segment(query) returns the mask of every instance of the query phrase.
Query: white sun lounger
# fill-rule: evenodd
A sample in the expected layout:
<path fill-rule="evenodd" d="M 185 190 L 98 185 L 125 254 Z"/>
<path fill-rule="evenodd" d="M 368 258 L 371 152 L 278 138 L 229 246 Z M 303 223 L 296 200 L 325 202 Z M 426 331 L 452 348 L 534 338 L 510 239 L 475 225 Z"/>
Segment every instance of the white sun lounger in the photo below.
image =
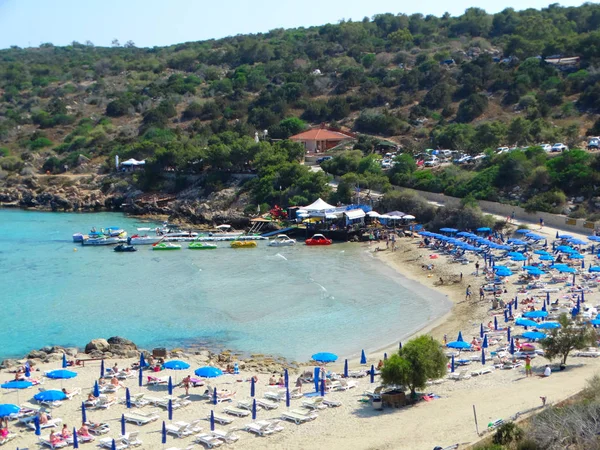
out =
<path fill-rule="evenodd" d="M 357 382 L 353 380 L 349 380 L 345 378 L 342 378 L 332 384 L 332 388 L 338 390 L 348 390 L 356 387 L 357 386 Z"/>
<path fill-rule="evenodd" d="M 259 436 L 264 436 L 269 435 L 274 433 L 274 430 L 270 429 L 269 427 L 270 423 L 264 423 L 260 424 L 256 422 L 255 422 L 247 424 L 244 428 L 244 430 L 258 435 Z"/>
<path fill-rule="evenodd" d="M 216 413 L 213 414 L 214 420 L 216 422 L 224 425 L 231 424 L 234 420 L 226 416 L 220 415 Z M 211 416 L 209 412 L 205 420 L 210 420 Z M 248 415 L 248 411 L 244 410 L 238 410 L 243 412 L 245 414 L 243 415 Z"/>
<path fill-rule="evenodd" d="M 109 399 L 108 397 L 100 397 L 96 403 L 95 402 L 94 408 L 99 409 L 109 409 L 111 405 L 112 406 L 117 402 L 113 399 Z"/>
<path fill-rule="evenodd" d="M 168 434 L 172 434 L 180 438 L 182 438 L 186 436 L 188 436 L 193 433 L 192 432 L 188 430 L 187 424 L 181 425 L 177 425 L 173 423 L 167 423 L 165 426 L 166 431 Z"/>
<path fill-rule="evenodd" d="M 231 430 L 225 431 L 216 429 L 210 432 L 215 437 L 225 442 L 226 443 L 231 443 L 235 442 L 239 440 L 239 436 L 237 435 Z"/>
<path fill-rule="evenodd" d="M 215 437 L 211 434 L 199 434 L 195 436 L 195 442 L 200 443 L 205 445 L 209 448 L 211 448 L 219 446 L 223 444 L 223 441 L 218 438 Z"/>
<path fill-rule="evenodd" d="M 250 411 L 243 409 L 238 408 L 231 406 L 229 406 L 224 409 L 225 413 L 239 417 L 245 417 L 249 415 Z M 216 416 L 215 419 L 216 421 Z"/>
<path fill-rule="evenodd" d="M 156 377 L 148 374 L 147 379 L 147 384 L 150 385 L 157 385 L 168 384 L 169 377 Z"/>
<path fill-rule="evenodd" d="M 3 438 L 0 438 L 0 446 L 5 444 L 17 437 L 17 434 L 12 432 L 9 432 L 7 436 Z"/>
<path fill-rule="evenodd" d="M 280 432 L 284 430 L 284 428 L 282 425 L 282 421 L 278 419 L 270 419 L 272 420 L 268 420 L 256 421 L 255 423 L 262 426 L 262 425 L 266 425 L 268 429 L 274 432 Z"/>
<path fill-rule="evenodd" d="M 268 400 L 256 398 L 256 405 L 263 408 L 267 410 L 272 410 L 278 408 L 278 404 L 274 402 Z M 251 411 L 253 402 L 247 399 L 248 400 L 242 400 L 238 401 L 237 406 Z"/>
<path fill-rule="evenodd" d="M 318 417 L 316 413 L 306 414 L 300 410 L 291 410 L 282 412 L 281 419 L 295 422 L 298 425 L 315 419 Z"/>
<path fill-rule="evenodd" d="M 486 366 L 488 367 L 482 367 L 481 369 L 477 370 L 471 371 L 471 376 L 473 377 L 482 375 L 490 373 L 492 373 L 494 369 L 490 366 Z"/>
<path fill-rule="evenodd" d="M 58 426 L 62 424 L 62 419 L 60 418 L 56 418 L 48 420 L 48 422 L 44 424 L 40 424 L 40 429 L 51 428 L 57 427 Z M 33 420 L 29 420 L 31 421 L 24 422 L 29 429 L 35 430 L 35 424 Z"/>
<path fill-rule="evenodd" d="M 124 417 L 127 422 L 132 422 L 138 425 L 144 425 L 157 420 L 161 417 L 156 412 L 142 413 L 137 411 L 135 412 L 124 413 Z"/>
<path fill-rule="evenodd" d="M 144 399 L 145 394 L 144 393 L 140 393 L 138 394 L 134 394 L 130 396 L 130 402 L 132 406 L 141 407 L 148 405 L 150 402 Z M 124 397 L 119 399 L 119 403 L 124 404 L 126 404 L 126 397 Z"/>
<path fill-rule="evenodd" d="M 329 407 L 338 407 L 342 405 L 343 404 L 339 401 L 325 398 L 323 400 L 323 404 Z"/>
<path fill-rule="evenodd" d="M 48 447 L 52 449 L 56 449 L 65 447 L 69 445 L 67 441 L 63 440 L 54 444 L 53 445 L 50 441 L 50 437 L 48 434 L 47 436 L 39 437 L 39 443 L 44 446 Z"/>
<path fill-rule="evenodd" d="M 92 425 L 92 423 L 90 422 L 86 422 L 86 426 L 88 427 L 88 431 L 92 434 L 97 435 L 102 435 L 107 433 L 110 432 L 110 425 L 107 423 L 101 423 Z"/>
<path fill-rule="evenodd" d="M 185 427 L 186 433 L 186 435 L 188 435 L 196 433 L 201 433 L 202 429 L 202 428 L 197 425 L 200 423 L 200 419 L 196 419 L 190 423 L 179 421 L 172 423 L 172 425 L 180 427 Z"/>
<path fill-rule="evenodd" d="M 302 401 L 302 406 L 303 406 L 307 408 L 315 410 L 318 409 L 324 409 L 327 407 L 324 403 L 324 398 L 322 397 L 315 397 L 311 398 L 307 398 L 303 400 Z"/>
<path fill-rule="evenodd" d="M 139 446 L 143 444 L 143 443 L 139 438 L 139 431 L 133 431 L 135 432 L 131 432 L 127 433 L 121 437 L 123 443 L 130 447 L 133 446 Z"/>
<path fill-rule="evenodd" d="M 111 449 L 112 447 L 113 438 L 107 437 L 99 440 L 98 443 L 99 446 Z M 114 439 L 116 445 L 116 449 L 119 450 L 123 450 L 128 448 L 127 444 L 123 442 L 122 437 L 119 437 Z"/>

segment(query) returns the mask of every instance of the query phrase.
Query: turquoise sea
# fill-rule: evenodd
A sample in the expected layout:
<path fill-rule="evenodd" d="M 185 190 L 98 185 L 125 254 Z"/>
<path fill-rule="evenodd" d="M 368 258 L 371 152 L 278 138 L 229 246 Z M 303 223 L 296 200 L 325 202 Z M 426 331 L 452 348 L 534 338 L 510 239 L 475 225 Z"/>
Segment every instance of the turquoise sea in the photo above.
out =
<path fill-rule="evenodd" d="M 118 335 L 130 339 L 143 348 L 201 345 L 216 349 L 227 348 L 242 352 L 267 353 L 304 360 L 317 351 L 328 351 L 343 355 L 356 355 L 361 349 L 374 350 L 402 338 L 448 310 L 450 303 L 438 294 L 405 279 L 373 257 L 364 246 L 356 244 L 336 244 L 329 247 L 312 247 L 270 248 L 263 240 L 256 249 L 230 249 L 228 243 L 218 243 L 219 249 L 211 251 L 190 251 L 185 243 L 180 251 L 162 252 L 152 251 L 150 246 L 139 246 L 136 253 L 115 253 L 111 247 L 84 247 L 71 241 L 73 232 L 87 232 L 93 227 L 120 226 L 131 234 L 148 223 L 116 213 L 72 214 L 0 209 L 0 281 L 2 305 L 0 312 L 0 357 L 22 356 L 32 349 L 47 345 L 84 346 L 90 339 Z"/>

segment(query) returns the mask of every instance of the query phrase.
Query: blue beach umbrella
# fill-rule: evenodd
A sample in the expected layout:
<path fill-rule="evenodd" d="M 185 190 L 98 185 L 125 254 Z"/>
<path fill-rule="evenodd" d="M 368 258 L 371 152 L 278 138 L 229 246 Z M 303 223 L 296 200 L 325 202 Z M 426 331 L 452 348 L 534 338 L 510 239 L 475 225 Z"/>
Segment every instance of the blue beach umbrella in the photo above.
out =
<path fill-rule="evenodd" d="M 124 414 L 123 413 L 120 420 L 121 424 L 121 435 L 125 435 L 126 433 L 126 426 Z"/>
<path fill-rule="evenodd" d="M 482 365 L 485 365 L 486 361 L 485 353 L 485 349 L 483 348 L 482 347 L 481 354 L 481 361 Z"/>
<path fill-rule="evenodd" d="M 595 326 L 600 325 L 600 319 L 596 318 L 598 319 L 594 319 L 590 320 L 590 323 Z"/>
<path fill-rule="evenodd" d="M 544 250 L 535 250 L 533 253 L 537 255 L 546 256 L 546 255 L 550 255 L 550 253 Z"/>
<path fill-rule="evenodd" d="M 544 303 L 541 309 L 541 311 L 547 311 L 546 304 Z"/>
<path fill-rule="evenodd" d="M 558 234 L 557 232 L 557 238 L 562 239 L 569 239 L 573 238 L 573 236 L 566 234 Z"/>
<path fill-rule="evenodd" d="M 523 314 L 523 317 L 530 318 L 539 318 L 546 317 L 548 316 L 548 312 L 546 311 L 530 311 Z"/>
<path fill-rule="evenodd" d="M 25 367 L 25 377 L 28 378 L 31 376 L 30 370 L 30 366 L 29 362 L 26 362 Z"/>
<path fill-rule="evenodd" d="M 289 386 L 289 379 L 288 368 L 284 369 L 284 383 L 286 388 L 290 387 Z"/>
<path fill-rule="evenodd" d="M 519 252 L 516 252 L 512 251 L 507 253 L 507 256 L 512 257 L 524 256 L 523 255 L 523 254 Z"/>
<path fill-rule="evenodd" d="M 498 331 L 496 330 L 498 330 L 498 325 L 497 316 L 494 316 L 494 330 Z"/>
<path fill-rule="evenodd" d="M 146 364 L 147 366 L 145 359 L 144 354 L 142 351 L 140 354 L 140 362 L 139 364 L 141 368 L 146 367 Z"/>
<path fill-rule="evenodd" d="M 94 397 L 98 398 L 100 397 L 100 393 L 98 383 L 96 380 L 94 385 L 93 392 Z"/>
<path fill-rule="evenodd" d="M 0 385 L 1 388 L 6 389 L 25 389 L 30 387 L 33 386 L 33 383 L 28 381 L 19 380 L 19 381 L 15 380 Z"/>
<path fill-rule="evenodd" d="M 12 404 L 0 404 L 0 417 L 4 418 L 9 416 L 13 414 L 17 414 L 20 410 L 20 409 L 21 408 L 16 405 Z"/>
<path fill-rule="evenodd" d="M 582 254 L 578 253 L 571 253 L 567 256 L 571 259 L 584 259 L 584 256 Z"/>
<path fill-rule="evenodd" d="M 82 402 L 81 406 L 82 416 L 82 423 L 86 423 L 87 422 L 86 411 L 85 402 Z"/>
<path fill-rule="evenodd" d="M 170 370 L 186 370 L 190 368 L 190 364 L 180 360 L 171 360 L 171 361 L 164 362 L 163 367 Z"/>
<path fill-rule="evenodd" d="M 523 333 L 522 336 L 527 339 L 533 339 L 531 340 L 539 339 L 543 339 L 547 337 L 547 335 L 545 333 L 533 331 L 530 331 Z"/>
<path fill-rule="evenodd" d="M 63 353 L 62 362 L 62 368 L 64 368 L 68 367 L 66 356 L 66 353 Z"/>
<path fill-rule="evenodd" d="M 454 354 L 452 354 L 451 359 L 451 373 L 454 373 L 455 369 L 455 358 Z"/>
<path fill-rule="evenodd" d="M 371 365 L 370 376 L 370 382 L 373 383 L 374 383 L 374 379 L 375 371 L 374 365 Z"/>
<path fill-rule="evenodd" d="M 457 341 L 461 342 L 464 341 L 462 336 L 462 332 L 460 330 L 457 338 Z"/>
<path fill-rule="evenodd" d="M 347 378 L 348 378 L 348 361 L 349 360 L 345 359 L 344 368 L 344 377 Z"/>
<path fill-rule="evenodd" d="M 255 395 L 255 382 L 254 378 L 251 378 L 250 395 L 252 397 L 256 396 Z"/>
<path fill-rule="evenodd" d="M 531 275 L 536 275 L 534 276 L 543 275 L 547 272 L 545 272 L 538 268 L 535 268 L 531 269 L 527 269 L 527 272 Z"/>
<path fill-rule="evenodd" d="M 488 341 L 487 334 L 485 334 L 483 340 L 482 344 L 482 348 L 488 348 Z"/>
<path fill-rule="evenodd" d="M 539 259 L 543 261 L 554 261 L 554 257 L 550 255 L 541 255 Z"/>
<path fill-rule="evenodd" d="M 78 437 L 77 431 L 75 427 L 73 427 L 73 448 L 79 448 Z"/>
<path fill-rule="evenodd" d="M 40 436 L 41 434 L 41 429 L 39 419 L 40 418 L 36 415 L 34 419 L 35 431 L 35 435 Z"/>
<path fill-rule="evenodd" d="M 169 376 L 168 383 L 168 394 L 171 395 L 173 394 L 173 387 L 172 378 L 173 377 Z"/>
<path fill-rule="evenodd" d="M 213 397 L 212 401 L 214 405 L 217 405 L 218 401 L 217 403 L 217 391 L 216 386 L 213 391 Z"/>
<path fill-rule="evenodd" d="M 600 266 L 590 266 L 588 270 L 590 272 L 600 272 Z"/>
<path fill-rule="evenodd" d="M 588 236 L 587 239 L 594 242 L 600 242 L 600 236 Z"/>
<path fill-rule="evenodd" d="M 550 294 L 548 291 L 546 294 L 546 303 L 549 304 L 550 304 Z"/>
<path fill-rule="evenodd" d="M 515 296 L 514 302 L 515 310 L 518 306 L 518 298 L 519 297 Z"/>
<path fill-rule="evenodd" d="M 252 420 L 256 420 L 257 414 L 256 401 L 257 400 L 253 399 L 252 406 Z"/>
<path fill-rule="evenodd" d="M 129 388 L 126 388 L 125 396 L 126 402 L 126 406 L 129 410 L 131 407 L 131 398 Z"/>
<path fill-rule="evenodd" d="M 326 387 L 325 383 L 325 379 L 322 379 L 320 385 L 320 393 L 321 397 L 325 396 L 325 387 Z"/>
<path fill-rule="evenodd" d="M 505 323 L 508 322 L 509 317 L 508 316 L 508 310 L 505 309 L 503 312 L 504 317 L 504 321 Z"/>
<path fill-rule="evenodd" d="M 104 359 L 101 360 L 100 373 L 100 378 L 103 378 L 105 374 L 105 368 Z"/>
<path fill-rule="evenodd" d="M 457 231 L 459 230 L 452 228 L 442 228 L 441 227 L 440 232 L 452 233 L 451 234 L 459 232 Z"/>
<path fill-rule="evenodd" d="M 589 243 L 587 242 L 577 238 L 570 238 L 568 240 L 571 245 L 586 245 Z"/>
<path fill-rule="evenodd" d="M 68 379 L 73 378 L 77 376 L 77 372 L 68 371 L 70 370 L 58 369 L 60 370 L 56 370 L 48 372 L 44 375 L 48 378 L 55 379 Z"/>
<path fill-rule="evenodd" d="M 510 344 L 509 350 L 510 354 L 514 354 L 515 352 L 514 343 L 514 339 L 511 339 Z"/>
<path fill-rule="evenodd" d="M 46 390 L 48 391 L 43 391 L 35 395 L 34 398 L 36 401 L 51 402 L 65 400 L 67 397 L 65 393 L 61 391 L 57 390 Z"/>
<path fill-rule="evenodd" d="M 519 318 L 515 320 L 515 325 L 519 326 L 530 327 L 536 327 L 538 324 L 534 321 L 523 318 Z"/>
<path fill-rule="evenodd" d="M 142 366 L 140 366 L 138 374 L 138 381 L 139 387 L 142 387 L 143 385 L 143 371 Z"/>
<path fill-rule="evenodd" d="M 528 258 L 523 255 L 518 255 L 520 256 L 515 256 L 511 258 L 513 260 L 511 261 L 520 262 L 528 260 L 526 259 Z"/>
<path fill-rule="evenodd" d="M 448 348 L 462 349 L 466 349 L 471 348 L 471 344 L 468 343 L 463 341 L 452 341 L 454 342 L 449 342 L 447 345 Z"/>
<path fill-rule="evenodd" d="M 520 234 L 527 234 L 531 232 L 531 230 L 524 228 L 523 229 L 519 229 L 515 231 L 515 233 Z"/>
<path fill-rule="evenodd" d="M 581 302 L 583 303 L 585 302 L 585 298 L 583 290 L 581 293 Z"/>
<path fill-rule="evenodd" d="M 286 407 L 290 408 L 290 393 L 289 388 L 286 388 Z"/>
<path fill-rule="evenodd" d="M 384 355 L 383 360 L 386 361 L 387 361 L 388 357 L 387 352 L 385 352 Z"/>
<path fill-rule="evenodd" d="M 480 323 L 480 337 L 483 338 L 484 334 L 483 325 L 484 324 Z"/>
<path fill-rule="evenodd" d="M 162 426 L 162 431 L 161 442 L 162 444 L 166 444 L 167 440 L 167 435 L 166 424 L 164 420 Z"/>
<path fill-rule="evenodd" d="M 320 352 L 322 353 L 317 353 L 311 356 L 311 359 L 317 362 L 327 363 L 336 361 L 338 358 L 338 356 L 332 353 L 324 352 Z"/>
<path fill-rule="evenodd" d="M 360 364 L 363 365 L 367 363 L 367 361 L 364 349 L 363 349 L 361 353 L 361 355 Z"/>
<path fill-rule="evenodd" d="M 210 430 L 213 431 L 215 430 L 215 425 L 214 410 L 211 410 L 210 417 Z"/>
<path fill-rule="evenodd" d="M 492 230 L 488 227 L 481 227 L 477 229 L 477 232 L 489 232 Z"/>
<path fill-rule="evenodd" d="M 511 330 L 509 326 L 507 329 L 507 339 L 510 343 L 511 337 Z"/>
<path fill-rule="evenodd" d="M 546 321 L 548 322 L 542 322 L 536 325 L 535 327 L 539 329 L 552 329 L 559 328 L 561 327 L 560 323 L 556 322 L 552 322 Z"/>
<path fill-rule="evenodd" d="M 168 402 L 168 416 L 169 420 L 173 421 L 173 410 L 172 399 L 169 399 Z M 215 389 L 215 395 L 216 393 L 216 387 Z"/>
<path fill-rule="evenodd" d="M 198 369 L 194 372 L 197 376 L 207 378 L 214 378 L 223 375 L 223 373 L 221 369 L 209 366 L 205 366 Z"/>
<path fill-rule="evenodd" d="M 315 367 L 314 370 L 314 377 L 315 392 L 318 392 L 319 390 L 319 383 L 320 373 L 320 369 L 319 367 Z"/>

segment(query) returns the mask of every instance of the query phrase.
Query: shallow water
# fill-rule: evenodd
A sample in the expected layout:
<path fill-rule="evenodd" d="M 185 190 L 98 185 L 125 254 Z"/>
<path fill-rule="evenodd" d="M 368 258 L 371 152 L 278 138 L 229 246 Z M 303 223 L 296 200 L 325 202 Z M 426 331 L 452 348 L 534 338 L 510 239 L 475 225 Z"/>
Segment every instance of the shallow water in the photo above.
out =
<path fill-rule="evenodd" d="M 76 232 L 87 232 L 92 227 L 120 226 L 133 235 L 136 227 L 149 225 L 117 213 L 76 214 L 38 212 L 0 209 L 0 279 L 2 306 L 0 325 L 0 357 L 21 356 L 32 349 L 47 345 L 84 346 L 90 339 L 118 335 L 130 339 L 143 348 L 184 346 L 200 344 L 213 348 L 227 348 L 239 351 L 278 354 L 289 358 L 306 359 L 315 352 L 328 351 L 343 355 L 354 355 L 362 348 L 375 350 L 412 332 L 449 310 L 449 303 L 442 297 L 423 287 L 417 288 L 391 269 L 372 257 L 366 249 L 356 244 L 335 244 L 329 247 L 309 247 L 271 248 L 263 241 L 254 249 L 231 249 L 227 242 L 220 242 L 218 250 L 190 251 L 184 243 L 182 251 L 154 252 L 150 246 L 139 246 L 136 253 L 115 253 L 111 247 L 83 247 L 72 242 L 71 235 Z"/>

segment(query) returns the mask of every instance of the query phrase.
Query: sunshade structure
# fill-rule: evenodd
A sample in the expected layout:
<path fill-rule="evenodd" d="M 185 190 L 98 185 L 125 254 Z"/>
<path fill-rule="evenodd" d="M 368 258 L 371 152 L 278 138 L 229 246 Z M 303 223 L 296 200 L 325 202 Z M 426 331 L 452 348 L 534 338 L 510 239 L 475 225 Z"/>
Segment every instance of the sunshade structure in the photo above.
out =
<path fill-rule="evenodd" d="M 554 257 L 553 257 L 550 255 L 541 255 L 539 259 L 543 261 L 554 261 Z"/>
<path fill-rule="evenodd" d="M 588 270 L 590 272 L 600 272 L 600 266 L 590 266 Z"/>
<path fill-rule="evenodd" d="M 567 253 L 572 253 L 576 252 L 576 250 L 569 246 L 562 245 L 557 247 L 556 246 L 556 250 L 560 252 Z"/>
<path fill-rule="evenodd" d="M 519 229 L 514 233 L 521 234 L 526 234 L 531 233 L 531 230 L 524 228 L 523 229 Z"/>
<path fill-rule="evenodd" d="M 580 239 L 574 238 L 570 238 L 572 239 L 568 239 L 569 244 L 574 245 L 586 245 L 589 243 Z"/>
<path fill-rule="evenodd" d="M 48 378 L 55 379 L 66 379 L 75 378 L 78 374 L 75 372 L 67 370 L 61 369 L 48 372 L 44 375 Z"/>
<path fill-rule="evenodd" d="M 534 340 L 539 339 L 543 339 L 547 337 L 547 335 L 545 333 L 533 331 L 529 331 L 522 334 L 523 337 L 527 339 L 531 339 Z"/>
<path fill-rule="evenodd" d="M 543 322 L 536 325 L 536 328 L 541 329 L 554 329 L 559 328 L 561 327 L 560 323 L 547 321 L 548 322 Z"/>
<path fill-rule="evenodd" d="M 20 403 L 19 396 L 19 390 L 29 388 L 33 386 L 33 383 L 28 381 L 20 380 L 14 380 L 0 385 L 0 389 L 1 388 L 9 390 L 15 390 L 17 393 L 17 402 Z"/>
<path fill-rule="evenodd" d="M 43 391 L 35 395 L 34 398 L 36 401 L 51 402 L 65 400 L 67 397 L 65 393 L 61 391 L 57 390 L 46 390 L 48 391 Z"/>
<path fill-rule="evenodd" d="M 550 255 L 550 253 L 544 250 L 535 250 L 533 253 L 537 255 L 541 255 L 543 256 Z"/>
<path fill-rule="evenodd" d="M 168 361 L 163 364 L 163 367 L 167 369 L 174 370 L 185 370 L 190 368 L 190 364 L 187 363 L 183 361 L 177 360 L 171 360 L 173 361 Z"/>
<path fill-rule="evenodd" d="M 528 258 L 521 254 L 520 255 L 514 256 L 510 259 L 513 261 L 518 262 L 526 261 L 527 259 Z"/>
<path fill-rule="evenodd" d="M 4 418 L 9 416 L 13 414 L 17 414 L 20 410 L 20 409 L 21 408 L 16 405 L 12 404 L 0 404 L 0 417 Z"/>
<path fill-rule="evenodd" d="M 458 230 L 453 228 L 441 228 L 440 231 L 441 232 L 453 234 L 458 232 Z"/>
<path fill-rule="evenodd" d="M 565 267 L 561 266 L 555 267 L 557 266 L 553 267 L 560 272 L 563 273 L 577 273 L 577 270 L 571 267 Z"/>
<path fill-rule="evenodd" d="M 529 269 L 527 269 L 528 274 L 536 276 L 543 275 L 547 272 L 545 272 L 538 268 L 534 268 L 536 267 Z"/>
<path fill-rule="evenodd" d="M 481 227 L 477 229 L 477 232 L 491 232 L 491 229 L 488 227 Z"/>
<path fill-rule="evenodd" d="M 530 233 L 525 235 L 526 238 L 536 241 L 544 240 L 545 239 L 543 236 L 535 234 L 536 233 Z"/>
<path fill-rule="evenodd" d="M 223 375 L 223 373 L 221 369 L 209 366 L 205 366 L 198 369 L 194 372 L 197 376 L 207 378 L 214 378 Z"/>
<path fill-rule="evenodd" d="M 547 311 L 543 311 L 539 310 L 537 311 L 529 311 L 523 314 L 523 317 L 530 318 L 540 318 L 549 316 Z"/>
<path fill-rule="evenodd" d="M 537 327 L 538 325 L 535 321 L 523 318 L 519 318 L 515 320 L 515 325 L 519 326 L 530 327 Z"/>
<path fill-rule="evenodd" d="M 311 204 L 302 208 L 304 210 L 305 210 L 310 213 L 311 212 L 321 212 L 335 209 L 335 206 L 329 204 L 320 198 Z"/>
<path fill-rule="evenodd" d="M 572 235 L 564 234 L 559 234 L 557 233 L 556 237 L 559 239 L 570 239 L 574 237 Z"/>
<path fill-rule="evenodd" d="M 338 358 L 338 356 L 332 353 L 325 352 L 321 352 L 312 355 L 312 360 L 325 363 L 332 362 L 336 361 Z"/>
<path fill-rule="evenodd" d="M 508 239 L 508 243 L 510 244 L 519 245 L 527 245 L 529 244 L 525 241 L 518 239 L 517 239 L 511 238 L 513 239 Z"/>
<path fill-rule="evenodd" d="M 587 239 L 593 242 L 600 242 L 600 236 L 588 236 Z"/>

